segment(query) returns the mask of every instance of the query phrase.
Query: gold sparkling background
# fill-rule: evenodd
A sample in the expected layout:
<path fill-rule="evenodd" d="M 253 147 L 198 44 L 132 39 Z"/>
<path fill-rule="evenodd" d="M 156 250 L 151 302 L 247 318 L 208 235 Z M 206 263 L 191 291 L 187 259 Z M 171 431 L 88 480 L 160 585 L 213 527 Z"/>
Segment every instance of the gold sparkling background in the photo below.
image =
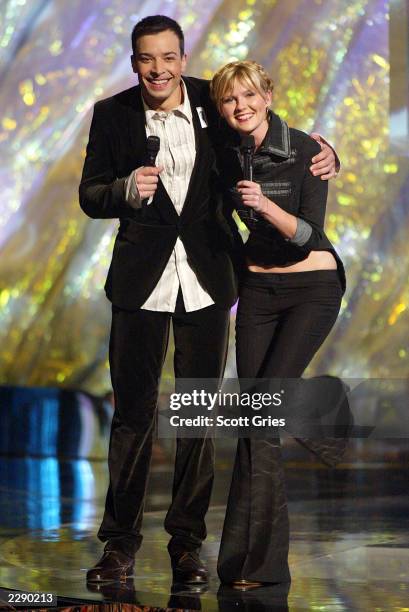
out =
<path fill-rule="evenodd" d="M 103 292 L 117 221 L 89 220 L 79 208 L 77 194 L 93 102 L 135 83 L 130 66 L 130 33 L 134 22 L 153 11 L 152 3 L 119 0 L 79 2 L 3 1 L 0 28 L 0 148 L 1 152 L 0 251 L 0 382 L 5 384 L 58 385 L 101 393 L 110 387 L 107 360 L 110 309 Z M 218 67 L 232 59 L 250 57 L 266 66 L 276 82 L 274 109 L 293 126 L 308 131 L 319 131 L 334 143 L 344 165 L 340 177 L 331 182 L 326 231 L 346 263 L 348 286 L 338 323 L 308 372 L 328 372 L 347 377 L 405 377 L 408 369 L 408 217 L 409 159 L 394 157 L 389 148 L 389 98 L 388 5 L 386 1 L 254 0 L 178 0 L 155 3 L 154 11 L 178 19 L 186 32 L 190 74 L 209 78 Z M 232 337 L 228 373 L 234 368 L 234 341 Z M 167 361 L 165 378 L 171 377 L 171 362 Z"/>

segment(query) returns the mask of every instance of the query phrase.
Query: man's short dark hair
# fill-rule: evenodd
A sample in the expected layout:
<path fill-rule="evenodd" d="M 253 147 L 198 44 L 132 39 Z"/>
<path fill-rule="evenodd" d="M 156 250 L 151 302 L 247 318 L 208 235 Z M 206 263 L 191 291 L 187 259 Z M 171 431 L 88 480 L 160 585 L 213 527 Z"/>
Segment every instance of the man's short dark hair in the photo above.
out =
<path fill-rule="evenodd" d="M 131 36 L 133 53 L 136 54 L 137 50 L 137 42 L 142 36 L 156 34 L 164 31 L 169 30 L 175 33 L 179 40 L 180 52 L 182 57 L 184 54 L 184 35 L 181 27 L 174 19 L 161 15 L 152 15 L 144 18 L 135 25 L 132 31 L 132 35 Z"/>

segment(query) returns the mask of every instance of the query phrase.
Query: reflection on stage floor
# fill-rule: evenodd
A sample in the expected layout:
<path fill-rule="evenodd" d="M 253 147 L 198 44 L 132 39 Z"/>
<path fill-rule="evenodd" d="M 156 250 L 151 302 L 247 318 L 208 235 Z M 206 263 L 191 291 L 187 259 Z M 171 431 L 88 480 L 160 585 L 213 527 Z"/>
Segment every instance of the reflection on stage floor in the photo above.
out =
<path fill-rule="evenodd" d="M 144 521 L 144 542 L 138 554 L 134 581 L 118 587 L 111 585 L 101 590 L 88 591 L 85 581 L 86 571 L 99 556 L 102 546 L 94 536 L 102 514 L 107 478 L 106 462 L 82 460 L 61 461 L 55 458 L 0 458 L 0 586 L 27 591 L 51 592 L 81 600 L 133 602 L 153 607 L 211 611 L 222 610 L 285 610 L 287 598 L 286 586 L 274 586 L 244 592 L 220 586 L 216 574 L 216 562 L 231 464 L 233 446 L 220 445 L 212 505 L 208 515 L 209 535 L 203 547 L 203 556 L 212 574 L 208 588 L 189 591 L 171 588 L 171 576 L 166 547 L 168 537 L 163 528 L 164 515 L 169 499 L 172 477 L 170 448 L 157 446 Z M 289 505 L 291 521 L 291 542 L 290 563 L 293 580 L 288 597 L 289 610 L 404 610 L 409 600 L 409 539 L 408 530 L 409 498 L 407 488 L 407 446 L 396 440 L 391 443 L 355 441 L 344 464 L 335 470 L 323 469 L 291 442 L 286 448 Z"/>

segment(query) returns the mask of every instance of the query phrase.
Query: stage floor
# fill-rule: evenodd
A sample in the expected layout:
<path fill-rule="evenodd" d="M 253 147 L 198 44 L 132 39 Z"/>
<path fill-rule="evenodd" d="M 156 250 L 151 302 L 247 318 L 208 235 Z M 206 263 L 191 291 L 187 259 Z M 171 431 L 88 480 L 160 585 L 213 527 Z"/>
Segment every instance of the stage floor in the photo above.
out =
<path fill-rule="evenodd" d="M 53 458 L 0 458 L 0 587 L 29 591 L 51 592 L 81 600 L 134 602 L 150 607 L 213 611 L 286 610 L 286 593 L 277 586 L 242 593 L 220 585 L 216 573 L 216 562 L 231 465 L 231 449 L 225 449 L 219 454 L 214 495 L 207 522 L 209 532 L 202 554 L 213 576 L 204 592 L 171 592 L 171 575 L 166 546 L 168 538 L 162 527 L 172 481 L 170 449 L 157 448 L 144 521 L 144 541 L 137 557 L 134 583 L 120 589 L 110 587 L 103 592 L 90 592 L 85 583 L 86 570 L 99 558 L 102 546 L 94 537 L 103 511 L 107 474 L 104 461 L 59 461 Z M 408 525 L 409 507 L 407 455 L 397 452 L 396 442 L 385 444 L 383 455 L 389 457 L 388 461 L 365 460 L 365 445 L 371 444 L 363 441 L 336 471 L 322 468 L 305 454 L 287 452 L 288 495 L 291 525 L 290 565 L 293 579 L 288 598 L 289 610 L 363 610 L 391 611 L 407 610 L 409 606 L 409 540 Z M 382 451 L 382 443 L 377 441 L 377 452 Z"/>

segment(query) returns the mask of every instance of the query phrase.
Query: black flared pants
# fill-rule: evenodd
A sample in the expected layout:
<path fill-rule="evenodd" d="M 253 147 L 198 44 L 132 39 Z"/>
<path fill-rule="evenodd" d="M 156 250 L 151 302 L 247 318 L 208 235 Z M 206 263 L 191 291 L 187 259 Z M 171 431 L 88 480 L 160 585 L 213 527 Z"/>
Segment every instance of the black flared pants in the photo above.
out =
<path fill-rule="evenodd" d="M 240 378 L 267 378 L 300 377 L 334 325 L 339 311 L 342 292 L 336 269 L 308 272 L 272 274 L 247 272 L 242 282 L 236 324 L 237 369 Z M 227 583 L 240 578 L 269 583 L 290 581 L 290 575 L 288 566 L 289 526 L 284 476 L 279 439 L 246 439 L 239 439 L 237 449 L 218 562 L 218 572 L 222 581 Z"/>

